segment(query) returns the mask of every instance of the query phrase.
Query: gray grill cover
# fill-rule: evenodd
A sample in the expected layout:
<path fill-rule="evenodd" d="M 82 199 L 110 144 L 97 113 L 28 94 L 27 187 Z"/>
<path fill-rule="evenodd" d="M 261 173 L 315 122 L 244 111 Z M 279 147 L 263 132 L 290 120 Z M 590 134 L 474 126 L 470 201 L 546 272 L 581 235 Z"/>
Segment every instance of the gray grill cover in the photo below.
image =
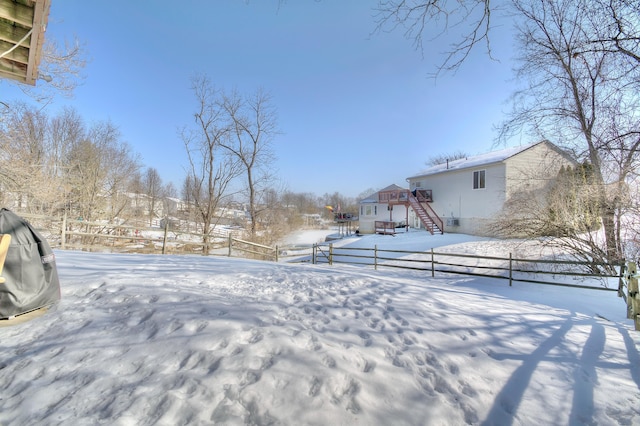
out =
<path fill-rule="evenodd" d="M 46 240 L 25 220 L 3 207 L 0 211 L 0 234 L 10 234 L 12 238 L 8 251 L 2 275 L 6 280 L 0 287 L 0 318 L 3 319 L 29 312 L 54 303 L 60 299 L 60 288 L 54 254 Z"/>

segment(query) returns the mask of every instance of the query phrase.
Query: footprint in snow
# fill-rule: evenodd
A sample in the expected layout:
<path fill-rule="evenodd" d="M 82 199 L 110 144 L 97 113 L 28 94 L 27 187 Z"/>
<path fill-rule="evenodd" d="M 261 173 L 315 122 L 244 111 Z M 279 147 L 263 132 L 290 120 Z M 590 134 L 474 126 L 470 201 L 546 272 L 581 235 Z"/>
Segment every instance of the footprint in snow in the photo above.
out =
<path fill-rule="evenodd" d="M 359 330 L 358 335 L 363 341 L 364 346 L 367 347 L 371 345 L 372 344 L 371 335 L 368 333 L 364 331 L 360 331 Z"/>
<path fill-rule="evenodd" d="M 263 339 L 263 335 L 261 331 L 257 329 L 252 329 L 250 332 L 249 336 L 247 338 L 247 343 L 251 344 L 255 344 Z"/>
<path fill-rule="evenodd" d="M 316 376 L 312 376 L 309 382 L 309 387 L 308 394 L 311 398 L 317 396 L 321 389 L 322 385 L 322 380 Z"/>
<path fill-rule="evenodd" d="M 355 363 L 358 370 L 364 373 L 367 373 L 372 372 L 375 367 L 375 362 L 369 360 L 360 354 L 358 354 L 355 360 Z"/>
<path fill-rule="evenodd" d="M 357 414 L 361 412 L 361 408 L 355 398 L 360 389 L 360 383 L 351 377 L 346 376 L 337 383 L 333 383 L 330 402 L 337 405 L 344 404 L 345 409 L 353 414 Z"/>
<path fill-rule="evenodd" d="M 336 366 L 336 362 L 334 358 L 328 355 L 325 355 L 322 360 L 322 363 L 326 366 L 330 368 L 335 368 Z"/>
<path fill-rule="evenodd" d="M 306 349 L 313 351 L 317 351 L 321 349 L 322 348 L 322 344 L 320 343 L 315 335 L 311 335 L 306 345 Z"/>
<path fill-rule="evenodd" d="M 171 322 L 168 327 L 168 334 L 171 334 L 183 328 L 184 327 L 184 323 L 183 322 L 178 320 L 175 320 Z"/>

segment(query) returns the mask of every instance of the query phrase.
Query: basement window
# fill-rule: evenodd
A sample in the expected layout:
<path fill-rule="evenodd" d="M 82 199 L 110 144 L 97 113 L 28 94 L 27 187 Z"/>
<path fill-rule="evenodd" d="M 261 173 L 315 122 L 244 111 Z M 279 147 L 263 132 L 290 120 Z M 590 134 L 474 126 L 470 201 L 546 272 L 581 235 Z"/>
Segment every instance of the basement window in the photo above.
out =
<path fill-rule="evenodd" d="M 474 171 L 473 174 L 473 189 L 484 189 L 485 187 L 485 170 L 481 170 L 479 171 Z"/>

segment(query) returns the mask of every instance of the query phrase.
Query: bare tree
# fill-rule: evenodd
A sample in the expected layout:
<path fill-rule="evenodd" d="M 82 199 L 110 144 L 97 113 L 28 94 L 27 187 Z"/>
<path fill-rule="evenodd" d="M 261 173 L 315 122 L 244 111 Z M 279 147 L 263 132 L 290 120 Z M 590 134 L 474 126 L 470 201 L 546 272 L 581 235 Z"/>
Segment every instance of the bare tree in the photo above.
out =
<path fill-rule="evenodd" d="M 27 85 L 16 83 L 23 93 L 37 102 L 43 104 L 48 104 L 58 95 L 71 98 L 75 89 L 85 79 L 82 73 L 87 61 L 87 54 L 83 46 L 75 36 L 72 41 L 64 40 L 62 45 L 54 40 L 45 40 L 38 72 L 39 76 L 38 84 L 34 87 Z"/>
<path fill-rule="evenodd" d="M 193 199 L 193 195 L 195 191 L 194 186 L 194 179 L 189 172 L 184 179 L 182 185 L 180 194 L 183 203 L 186 208 L 181 212 L 181 218 L 186 221 L 186 225 L 187 231 L 191 231 L 190 230 L 191 223 L 195 223 L 197 219 L 196 214 L 195 207 L 195 203 Z"/>
<path fill-rule="evenodd" d="M 130 204 L 130 198 L 126 191 L 130 185 L 132 177 L 138 174 L 140 167 L 139 155 L 133 152 L 130 145 L 122 140 L 120 130 L 112 123 L 107 121 L 92 126 L 89 135 L 93 143 L 99 149 L 100 165 L 104 170 L 104 180 L 102 184 L 103 196 L 107 198 L 108 207 L 106 219 L 111 221 L 122 216 Z"/>
<path fill-rule="evenodd" d="M 259 238 L 253 240 L 263 244 L 270 245 L 274 245 L 285 235 L 291 230 L 293 225 L 296 224 L 297 212 L 290 208 L 283 202 L 282 193 L 274 188 L 268 188 L 262 193 L 261 202 L 264 206 L 259 217 L 260 220 L 261 230 Z"/>
<path fill-rule="evenodd" d="M 584 51 L 594 50 L 611 52 L 620 54 L 623 60 L 628 60 L 637 65 L 640 61 L 640 22 L 637 17 L 640 6 L 640 0 L 595 0 L 590 4 L 591 14 L 591 27 L 589 31 L 592 35 L 583 47 Z"/>
<path fill-rule="evenodd" d="M 102 122 L 94 125 L 87 131 L 83 138 L 73 144 L 68 151 L 66 159 L 68 166 L 66 174 L 66 180 L 71 190 L 69 196 L 73 209 L 81 217 L 89 221 L 98 218 L 114 219 L 122 213 L 129 203 L 126 191 L 130 186 L 131 178 L 136 175 L 139 168 L 138 156 L 133 153 L 127 143 L 123 142 L 119 131 L 112 123 Z"/>
<path fill-rule="evenodd" d="M 555 0 L 511 0 L 503 4 L 516 24 L 518 60 L 517 76 L 526 86 L 513 96 L 514 110 L 501 128 L 500 138 L 506 138 L 523 129 L 528 129 L 539 138 L 551 140 L 572 149 L 578 159 L 588 161 L 593 168 L 593 186 L 598 196 L 598 208 L 604 234 L 602 248 L 611 262 L 622 257 L 624 248 L 621 239 L 624 213 L 634 206 L 625 205 L 624 200 L 634 200 L 625 196 L 630 180 L 637 176 L 640 144 L 640 118 L 637 93 L 640 88 L 640 68 L 637 63 L 640 52 L 640 0 Z M 388 0 L 379 2 L 378 27 L 383 28 L 403 26 L 408 37 L 421 49 L 426 28 L 433 24 L 451 28 L 452 23 L 467 28 L 447 54 L 439 70 L 454 70 L 462 64 L 470 51 L 481 41 L 489 43 L 490 17 L 499 9 L 488 0 L 474 1 L 461 0 L 457 2 Z"/>
<path fill-rule="evenodd" d="M 163 187 L 162 192 L 163 197 L 168 197 L 175 198 L 178 196 L 178 192 L 173 182 L 169 182 Z"/>
<path fill-rule="evenodd" d="M 48 134 L 48 118 L 44 112 L 20 103 L 15 105 L 6 115 L 0 133 L 0 152 L 2 163 L 0 174 L 3 189 L 13 195 L 14 201 L 21 205 L 28 206 L 29 210 L 40 212 L 52 206 L 56 200 L 56 183 L 53 173 Z"/>
<path fill-rule="evenodd" d="M 444 54 L 444 58 L 438 67 L 438 71 L 455 71 L 463 64 L 473 49 L 482 44 L 487 54 L 491 57 L 492 18 L 497 13 L 503 13 L 512 19 L 521 20 L 518 9 L 524 4 L 534 5 L 540 0 L 496 2 L 489 0 L 459 0 L 455 2 L 440 0 L 380 0 L 375 10 L 376 32 L 402 30 L 406 38 L 412 41 L 417 50 L 424 52 L 424 42 L 430 43 L 438 41 L 452 33 L 459 33 Z M 640 0 L 594 0 L 589 2 L 590 18 L 589 22 L 582 22 L 589 35 L 581 47 L 581 51 L 605 51 L 619 54 L 636 63 L 640 62 L 640 23 L 638 19 Z"/>
<path fill-rule="evenodd" d="M 378 3 L 375 13 L 377 26 L 376 31 L 381 32 L 401 29 L 406 37 L 412 41 L 417 50 L 423 51 L 424 39 L 434 40 L 444 36 L 454 29 L 462 29 L 462 33 L 457 40 L 452 42 L 443 62 L 438 66 L 436 75 L 443 71 L 455 71 L 461 66 L 473 49 L 483 44 L 488 55 L 492 55 L 490 38 L 492 13 L 497 9 L 489 0 L 460 0 L 453 2 L 441 0 L 422 1 L 418 0 L 383 0 Z"/>
<path fill-rule="evenodd" d="M 453 161 L 464 158 L 468 157 L 468 154 L 459 150 L 457 151 L 446 154 L 442 154 L 430 157 L 426 163 L 429 166 L 433 166 L 450 162 L 448 161 Z"/>
<path fill-rule="evenodd" d="M 270 146 L 273 138 L 277 134 L 276 113 L 271 103 L 271 97 L 259 89 L 252 97 L 243 97 L 236 92 L 224 97 L 223 108 L 228 117 L 230 128 L 228 136 L 221 139 L 221 146 L 234 156 L 242 166 L 247 190 L 249 214 L 251 218 L 250 231 L 250 239 L 255 240 L 257 231 L 257 226 L 261 220 L 261 215 L 270 205 L 262 196 L 271 194 L 267 190 L 274 179 L 273 170 L 274 157 Z"/>
<path fill-rule="evenodd" d="M 163 186 L 161 193 L 163 204 L 163 210 L 165 218 L 168 220 L 169 216 L 174 217 L 178 214 L 178 206 L 176 202 L 175 202 L 178 196 L 178 191 L 175 186 L 173 182 L 169 182 Z"/>
<path fill-rule="evenodd" d="M 194 115 L 196 127 L 182 129 L 181 135 L 188 156 L 189 164 L 188 175 L 183 190 L 195 209 L 198 220 L 202 227 L 203 241 L 205 248 L 203 254 L 209 254 L 210 233 L 216 221 L 216 210 L 224 200 L 229 183 L 239 174 L 239 165 L 236 159 L 229 155 L 222 147 L 223 140 L 229 136 L 230 130 L 218 92 L 214 89 L 206 76 L 194 76 L 192 80 L 192 87 L 197 103 L 197 109 Z"/>
<path fill-rule="evenodd" d="M 56 192 L 58 199 L 58 208 L 64 212 L 70 213 L 70 204 L 69 195 L 72 189 L 67 178 L 69 169 L 67 161 L 71 147 L 76 146 L 85 136 L 86 131 L 83 120 L 75 109 L 69 108 L 64 108 L 59 114 L 51 119 L 49 128 L 51 141 L 50 153 L 54 162 L 52 174 L 57 177 L 59 184 L 58 191 Z"/>
<path fill-rule="evenodd" d="M 146 201 L 146 196 L 143 181 L 142 175 L 139 171 L 130 176 L 128 189 L 127 189 L 130 194 L 131 199 L 131 203 L 128 209 L 132 217 L 136 219 L 141 218 L 145 216 L 144 211 L 144 204 Z"/>
<path fill-rule="evenodd" d="M 518 27 L 519 34 L 518 41 L 520 53 L 518 75 L 529 84 L 514 97 L 514 111 L 501 129 L 507 137 L 513 129 L 527 128 L 544 138 L 561 141 L 575 153 L 578 158 L 590 162 L 593 174 L 593 187 L 597 194 L 599 215 L 604 233 L 603 249 L 612 263 L 623 257 L 623 245 L 619 238 L 621 234 L 621 215 L 625 208 L 623 204 L 628 179 L 637 173 L 640 163 L 640 116 L 637 111 L 637 73 L 620 62 L 620 54 L 605 48 L 585 50 L 584 46 L 593 46 L 597 35 L 592 24 L 593 11 L 588 0 L 550 2 L 538 1 L 515 1 L 514 6 L 523 19 Z"/>
<path fill-rule="evenodd" d="M 329 206 L 332 210 L 325 209 L 325 216 L 333 217 L 333 213 L 348 213 L 357 214 L 358 210 L 358 207 L 355 199 L 343 195 L 337 192 L 335 192 L 332 194 L 325 193 L 321 198 L 321 202 L 323 206 Z"/>
<path fill-rule="evenodd" d="M 617 265 L 611 263 L 602 240 L 602 234 L 594 231 L 601 227 L 597 186 L 593 185 L 594 173 L 590 164 L 584 163 L 574 167 L 562 167 L 555 179 L 547 181 L 545 185 L 532 190 L 525 183 L 507 199 L 504 207 L 497 217 L 486 226 L 488 233 L 496 236 L 525 239 L 551 236 L 555 238 L 544 238 L 540 240 L 544 246 L 559 249 L 558 252 L 585 263 L 590 273 L 597 274 L 604 273 L 613 274 Z M 529 180 L 539 179 L 539 175 L 527 174 Z"/>
<path fill-rule="evenodd" d="M 361 192 L 356 198 L 358 203 L 362 200 L 367 198 L 380 191 L 380 189 L 371 187 Z"/>
<path fill-rule="evenodd" d="M 147 205 L 149 224 L 151 226 L 155 217 L 157 217 L 157 209 L 163 196 L 162 192 L 163 188 L 162 180 L 158 172 L 155 168 L 147 168 L 147 169 L 143 177 L 143 189 L 148 201 Z"/>

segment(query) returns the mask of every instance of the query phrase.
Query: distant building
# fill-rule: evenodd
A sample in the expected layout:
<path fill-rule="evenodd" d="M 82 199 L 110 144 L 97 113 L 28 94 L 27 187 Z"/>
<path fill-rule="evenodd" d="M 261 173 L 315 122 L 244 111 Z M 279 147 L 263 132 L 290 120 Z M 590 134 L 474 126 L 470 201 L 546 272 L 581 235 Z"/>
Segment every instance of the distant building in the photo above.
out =
<path fill-rule="evenodd" d="M 403 204 L 391 204 L 384 198 L 383 194 L 390 192 L 408 192 L 408 189 L 392 184 L 360 201 L 359 206 L 359 232 L 365 234 L 371 234 L 376 232 L 376 222 L 391 222 L 386 226 L 391 226 L 400 228 L 405 226 L 409 217 L 407 206 Z"/>
<path fill-rule="evenodd" d="M 546 140 L 532 145 L 510 148 L 471 157 L 451 161 L 431 167 L 407 179 L 411 190 L 424 190 L 430 193 L 431 200 L 428 205 L 442 221 L 445 232 L 454 232 L 481 235 L 485 234 L 483 227 L 499 213 L 510 196 L 516 192 L 524 190 L 531 191 L 543 190 L 549 182 L 557 177 L 562 165 L 575 167 L 576 162 L 570 155 Z M 422 222 L 414 210 L 409 211 L 409 224 L 413 227 L 420 227 Z"/>

